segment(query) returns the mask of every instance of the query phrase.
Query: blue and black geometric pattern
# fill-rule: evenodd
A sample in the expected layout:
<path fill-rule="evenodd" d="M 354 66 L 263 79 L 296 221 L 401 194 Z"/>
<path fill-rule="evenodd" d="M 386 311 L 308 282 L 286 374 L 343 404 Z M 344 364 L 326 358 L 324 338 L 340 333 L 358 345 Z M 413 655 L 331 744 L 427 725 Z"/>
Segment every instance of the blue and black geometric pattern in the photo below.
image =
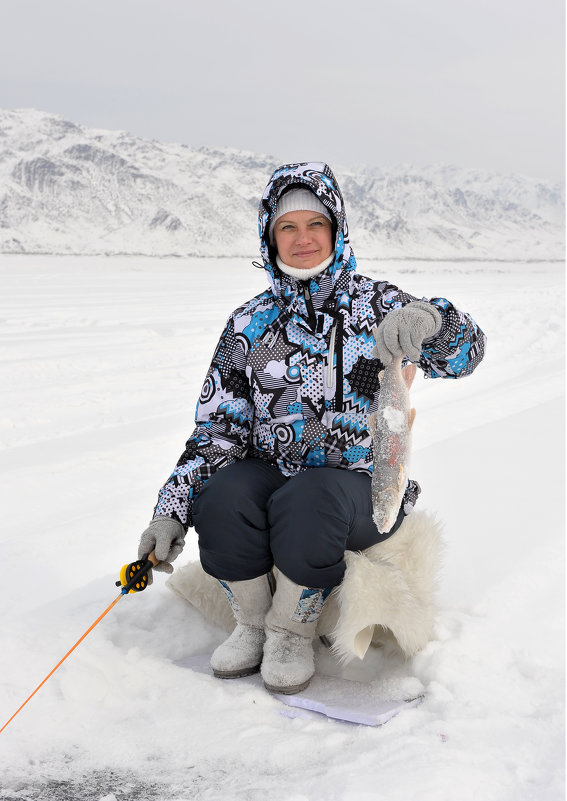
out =
<path fill-rule="evenodd" d="M 391 311 L 418 299 L 386 281 L 376 281 L 356 273 L 356 260 L 350 245 L 347 221 L 341 192 L 329 167 L 322 163 L 297 163 L 279 168 L 271 177 L 259 207 L 260 248 L 270 288 L 239 307 L 230 317 L 217 345 L 194 415 L 196 426 L 173 473 L 162 488 L 153 514 L 172 516 L 186 528 L 192 524 L 192 502 L 207 481 L 217 470 L 247 456 L 263 459 L 278 467 L 286 477 L 309 469 L 328 467 L 373 473 L 373 447 L 367 421 L 378 405 L 380 362 L 371 355 L 375 344 L 372 329 Z M 269 239 L 270 221 L 282 192 L 297 184 L 308 188 L 316 194 L 335 220 L 335 257 L 333 263 L 308 283 L 308 294 L 304 282 L 279 271 Z M 471 373 L 483 357 L 486 338 L 473 319 L 443 298 L 432 298 L 443 319 L 441 329 L 422 349 L 419 365 L 427 377 L 460 378 Z M 406 514 L 413 508 L 420 490 L 416 481 L 409 480 L 402 506 Z"/>

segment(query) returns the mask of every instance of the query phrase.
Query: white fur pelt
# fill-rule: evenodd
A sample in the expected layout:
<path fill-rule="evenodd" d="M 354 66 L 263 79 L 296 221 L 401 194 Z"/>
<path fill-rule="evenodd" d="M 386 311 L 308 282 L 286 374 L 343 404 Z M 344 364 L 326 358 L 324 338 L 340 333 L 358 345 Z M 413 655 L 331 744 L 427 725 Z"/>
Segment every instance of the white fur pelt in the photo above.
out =
<path fill-rule="evenodd" d="M 423 648 L 432 637 L 435 614 L 435 599 L 442 549 L 441 526 L 430 513 L 415 510 L 392 537 L 362 552 L 345 552 L 347 568 L 342 584 L 332 593 L 334 603 L 325 608 L 319 624 L 319 631 L 330 635 L 334 652 L 341 661 L 349 661 L 354 655 L 362 660 L 370 644 L 392 643 L 392 638 L 405 656 L 410 657 Z"/>
<path fill-rule="evenodd" d="M 389 643 L 397 646 L 406 657 L 410 657 L 426 645 L 432 636 L 435 612 L 435 594 L 442 550 L 441 527 L 432 514 L 418 510 L 406 517 L 401 527 L 392 537 L 362 552 L 345 552 L 346 571 L 342 582 L 326 600 L 316 633 L 330 637 L 335 655 L 342 661 L 349 661 L 354 657 L 363 658 L 369 646 Z M 229 632 L 234 628 L 235 622 L 225 594 L 217 581 L 203 571 L 199 562 L 191 562 L 174 572 L 167 582 L 168 587 L 196 607 L 208 621 Z"/>
<path fill-rule="evenodd" d="M 180 568 L 176 568 L 173 574 L 167 579 L 166 584 L 171 590 L 197 608 L 207 621 L 223 629 L 229 633 L 235 628 L 236 622 L 226 595 L 217 580 L 203 571 L 200 562 L 190 562 Z"/>

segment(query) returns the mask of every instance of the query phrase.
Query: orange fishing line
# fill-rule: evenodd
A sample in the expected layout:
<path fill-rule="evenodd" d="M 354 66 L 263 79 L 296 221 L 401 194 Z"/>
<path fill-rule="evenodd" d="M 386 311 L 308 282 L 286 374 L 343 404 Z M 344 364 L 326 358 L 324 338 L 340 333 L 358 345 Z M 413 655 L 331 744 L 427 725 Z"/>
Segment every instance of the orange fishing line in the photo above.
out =
<path fill-rule="evenodd" d="M 23 708 L 56 671 L 61 665 L 75 649 L 123 596 L 122 592 L 96 620 L 72 647 L 23 703 L 20 707 L 4 725 L 0 730 L 1 734 L 9 724 L 19 713 Z"/>

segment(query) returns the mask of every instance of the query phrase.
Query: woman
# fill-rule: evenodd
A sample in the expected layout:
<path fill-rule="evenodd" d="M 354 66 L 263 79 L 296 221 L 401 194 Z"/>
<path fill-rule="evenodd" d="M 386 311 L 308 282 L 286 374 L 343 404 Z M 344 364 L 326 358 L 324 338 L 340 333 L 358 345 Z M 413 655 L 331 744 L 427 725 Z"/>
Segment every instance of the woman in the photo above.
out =
<path fill-rule="evenodd" d="M 307 686 L 314 671 L 312 640 L 325 598 L 344 576 L 344 550 L 362 550 L 392 535 L 415 504 L 420 490 L 417 482 L 409 480 L 395 526 L 387 535 L 378 531 L 372 519 L 371 478 L 373 453 L 367 418 L 377 407 L 379 370 L 402 352 L 431 377 L 459 378 L 470 374 L 483 357 L 485 337 L 474 321 L 443 298 L 419 300 L 385 281 L 375 281 L 357 274 L 341 192 L 329 167 L 321 162 L 285 165 L 274 172 L 261 199 L 259 214 L 260 248 L 270 288 L 238 308 L 230 317 L 220 339 L 197 406 L 196 426 L 176 467 L 159 494 L 152 522 L 140 540 L 139 556 L 155 549 L 159 569 L 172 573 L 171 563 L 183 549 L 185 531 L 193 524 L 198 534 L 201 563 L 205 571 L 219 580 L 230 601 L 237 624 L 231 636 L 212 655 L 211 664 L 216 677 L 235 678 L 261 670 L 266 688 L 279 693 L 298 692 Z M 272 567 L 279 569 L 274 593 Z M 379 325 L 376 343 L 371 331 Z"/>

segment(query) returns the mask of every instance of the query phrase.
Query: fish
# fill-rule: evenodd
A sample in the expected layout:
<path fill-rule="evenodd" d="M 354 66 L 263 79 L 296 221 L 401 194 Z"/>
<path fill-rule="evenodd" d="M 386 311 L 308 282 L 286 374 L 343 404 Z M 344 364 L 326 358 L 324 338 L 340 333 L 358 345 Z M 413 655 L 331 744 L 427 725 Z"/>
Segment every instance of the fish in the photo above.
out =
<path fill-rule="evenodd" d="M 377 411 L 369 417 L 369 426 L 373 443 L 373 468 L 371 490 L 374 522 L 381 533 L 388 533 L 396 521 L 407 484 L 411 445 L 411 431 L 417 410 L 410 408 L 409 391 L 414 380 L 417 368 L 414 363 L 402 368 L 402 355 L 396 357 L 378 375 L 380 387 Z"/>

